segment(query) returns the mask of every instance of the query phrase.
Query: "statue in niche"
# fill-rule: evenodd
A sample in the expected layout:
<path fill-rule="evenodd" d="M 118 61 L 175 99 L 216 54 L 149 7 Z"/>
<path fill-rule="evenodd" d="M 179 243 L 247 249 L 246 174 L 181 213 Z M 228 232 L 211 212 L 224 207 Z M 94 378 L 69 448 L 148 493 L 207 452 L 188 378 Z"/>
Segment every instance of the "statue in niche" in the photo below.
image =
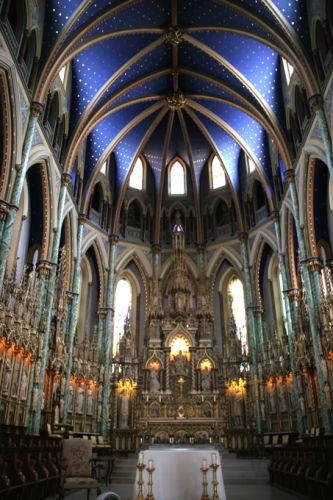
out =
<path fill-rule="evenodd" d="M 10 357 L 8 356 L 7 355 L 4 365 L 4 370 L 5 374 L 4 375 L 3 394 L 8 394 L 10 387 L 11 378 L 12 362 Z"/>
<path fill-rule="evenodd" d="M 20 399 L 22 400 L 26 400 L 27 396 L 27 391 L 28 373 L 28 368 L 27 363 L 24 363 L 23 367 L 21 383 L 20 395 Z"/>
<path fill-rule="evenodd" d="M 151 393 L 155 393 L 160 391 L 160 386 L 159 375 L 158 371 L 154 368 L 153 367 L 150 371 L 149 384 L 150 391 Z"/>
<path fill-rule="evenodd" d="M 321 362 L 320 360 L 321 368 L 321 369 L 323 377 L 324 382 L 328 381 L 329 377 L 328 372 L 327 365 L 326 361 L 322 355 L 321 358 Z"/>
<path fill-rule="evenodd" d="M 68 407 L 68 411 L 71 412 L 73 411 L 73 405 L 74 393 L 74 389 L 71 383 L 69 386 L 69 392 Z"/>
<path fill-rule="evenodd" d="M 120 395 L 119 398 L 119 428 L 122 429 L 128 429 L 129 409 L 129 399 L 127 395 L 125 390 L 123 390 Z"/>
<path fill-rule="evenodd" d="M 325 381 L 324 386 L 324 392 L 326 400 L 327 405 L 329 409 L 332 409 L 332 399 L 331 390 L 328 381 Z"/>
<path fill-rule="evenodd" d="M 269 392 L 270 408 L 270 413 L 272 414 L 276 414 L 276 391 L 274 386 L 272 386 Z"/>
<path fill-rule="evenodd" d="M 240 387 L 236 387 L 235 390 L 232 400 L 232 409 L 233 423 L 235 427 L 242 427 L 244 422 L 243 415 L 243 396 L 242 391 Z"/>
<path fill-rule="evenodd" d="M 18 395 L 19 381 L 19 377 L 21 364 L 19 361 L 18 357 L 16 357 L 16 360 L 13 373 L 12 382 L 12 396 L 16 396 L 15 397 Z"/>
<path fill-rule="evenodd" d="M 209 403 L 207 403 L 203 405 L 203 415 L 207 418 L 211 418 L 212 416 L 212 411 L 211 407 Z"/>
<path fill-rule="evenodd" d="M 78 393 L 76 403 L 76 413 L 78 414 L 82 414 L 83 412 L 84 394 L 85 390 L 84 389 L 84 385 L 82 382 L 78 388 Z"/>
<path fill-rule="evenodd" d="M 286 388 L 284 382 L 282 382 L 278 387 L 278 394 L 279 406 L 280 412 L 284 412 L 283 413 L 288 411 L 287 399 Z"/>
<path fill-rule="evenodd" d="M 188 372 L 188 367 L 185 365 L 187 364 L 184 356 L 181 350 L 180 350 L 173 363 L 172 370 L 172 374 L 178 376 L 187 376 Z"/>
<path fill-rule="evenodd" d="M 93 392 L 90 386 L 89 385 L 87 392 L 87 415 L 92 415 L 93 411 Z"/>
<path fill-rule="evenodd" d="M 207 366 L 206 366 L 204 370 L 201 374 L 201 390 L 204 392 L 209 392 L 211 389 L 211 375 L 209 370 Z"/>

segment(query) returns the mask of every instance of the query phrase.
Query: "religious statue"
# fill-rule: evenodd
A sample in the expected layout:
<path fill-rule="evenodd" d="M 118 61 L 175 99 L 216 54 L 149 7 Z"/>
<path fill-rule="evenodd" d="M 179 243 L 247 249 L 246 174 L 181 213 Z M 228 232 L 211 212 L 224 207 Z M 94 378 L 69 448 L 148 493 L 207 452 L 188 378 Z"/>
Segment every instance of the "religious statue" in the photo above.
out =
<path fill-rule="evenodd" d="M 270 408 L 270 413 L 272 414 L 276 414 L 276 392 L 274 386 L 272 386 L 269 392 Z"/>
<path fill-rule="evenodd" d="M 149 385 L 150 391 L 151 393 L 155 393 L 160 391 L 160 386 L 159 375 L 158 371 L 154 368 L 153 367 L 150 371 Z"/>
<path fill-rule="evenodd" d="M 74 393 L 74 389 L 71 383 L 69 386 L 69 390 L 68 407 L 68 411 L 71 412 L 73 411 L 73 403 Z"/>
<path fill-rule="evenodd" d="M 243 397 L 242 390 L 238 387 L 236 387 L 235 390 L 233 397 L 232 404 L 232 414 L 234 422 L 235 427 L 241 427 L 243 424 Z"/>
<path fill-rule="evenodd" d="M 82 382 L 78 388 L 78 391 L 76 403 L 76 413 L 78 414 L 82 414 L 83 412 L 84 394 L 85 390 L 84 389 L 84 385 Z"/>
<path fill-rule="evenodd" d="M 10 388 L 11 374 L 12 366 L 11 359 L 8 357 L 7 356 L 4 365 L 4 369 L 5 373 L 4 377 L 3 394 L 8 394 Z"/>
<path fill-rule="evenodd" d="M 204 392 L 209 392 L 211 389 L 211 375 L 209 370 L 207 366 L 206 366 L 204 370 L 201 374 L 201 390 Z"/>
<path fill-rule="evenodd" d="M 87 415 L 92 415 L 93 411 L 93 392 L 90 386 L 89 385 L 87 392 Z"/>
<path fill-rule="evenodd" d="M 183 375 L 187 375 L 188 368 L 187 370 L 187 368 L 185 359 L 181 350 L 180 350 L 173 363 L 172 372 L 173 375 L 181 376 Z"/>
<path fill-rule="evenodd" d="M 286 390 L 284 382 L 278 385 L 278 394 L 279 406 L 280 412 L 287 412 L 288 410 L 286 395 Z"/>
<path fill-rule="evenodd" d="M 22 400 L 26 400 L 27 395 L 27 391 L 28 373 L 28 368 L 26 363 L 24 363 L 22 374 L 21 384 L 20 393 L 20 399 Z"/>
<path fill-rule="evenodd" d="M 129 408 L 129 400 L 125 390 L 123 390 L 120 395 L 119 398 L 119 428 L 122 429 L 126 429 L 128 428 Z"/>
<path fill-rule="evenodd" d="M 332 396 L 330 387 L 328 381 L 325 381 L 324 386 L 324 392 L 326 400 L 327 405 L 329 409 L 332 409 Z"/>

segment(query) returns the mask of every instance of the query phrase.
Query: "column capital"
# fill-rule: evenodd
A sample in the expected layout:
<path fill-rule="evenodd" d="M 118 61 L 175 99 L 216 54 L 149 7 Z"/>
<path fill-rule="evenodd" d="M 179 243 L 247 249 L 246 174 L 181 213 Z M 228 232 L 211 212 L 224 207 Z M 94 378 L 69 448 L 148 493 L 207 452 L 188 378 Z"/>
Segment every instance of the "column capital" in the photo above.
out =
<path fill-rule="evenodd" d="M 31 104 L 30 108 L 31 114 L 34 117 L 38 118 L 42 113 L 44 108 L 43 104 L 37 101 L 33 101 Z"/>
<path fill-rule="evenodd" d="M 295 182 L 295 173 L 293 169 L 290 168 L 286 170 L 285 175 L 286 179 L 289 184 Z"/>
<path fill-rule="evenodd" d="M 87 215 L 84 213 L 80 213 L 79 216 L 79 224 L 85 225 L 84 224 L 86 223 L 87 219 Z"/>
<path fill-rule="evenodd" d="M 198 243 L 196 246 L 197 251 L 203 253 L 205 251 L 206 247 L 207 246 L 203 243 Z"/>
<path fill-rule="evenodd" d="M 279 222 L 280 216 L 280 212 L 277 210 L 273 210 L 271 213 L 272 217 L 274 221 L 275 222 Z"/>
<path fill-rule="evenodd" d="M 45 260 L 40 260 L 37 265 L 37 270 L 40 275 L 48 276 L 53 266 L 57 265 L 56 264 L 51 262 L 51 261 L 44 259 Z"/>
<path fill-rule="evenodd" d="M 159 253 L 161 250 L 161 245 L 156 243 L 152 244 L 154 245 L 151 245 L 152 252 Z"/>
<path fill-rule="evenodd" d="M 10 204 L 9 204 L 3 200 L 0 200 L 0 221 L 5 221 L 10 210 Z"/>
<path fill-rule="evenodd" d="M 117 244 L 117 243 L 119 239 L 119 235 L 115 234 L 111 234 L 109 237 L 109 241 L 111 245 L 113 245 Z"/>
<path fill-rule="evenodd" d="M 311 257 L 307 259 L 304 261 L 311 272 L 320 272 L 320 271 L 323 266 L 320 258 L 316 256 L 311 256 Z"/>
<path fill-rule="evenodd" d="M 308 98 L 308 102 L 311 109 L 312 110 L 315 112 L 323 108 L 323 98 L 321 94 L 314 94 Z"/>
<path fill-rule="evenodd" d="M 98 317 L 102 319 L 104 319 L 105 318 L 107 313 L 107 309 L 104 307 L 100 307 L 97 312 Z"/>
<path fill-rule="evenodd" d="M 64 186 L 68 187 L 70 185 L 71 181 L 71 175 L 68 173 L 63 173 L 61 176 L 61 184 Z"/>
<path fill-rule="evenodd" d="M 244 231 L 245 232 L 240 232 L 238 235 L 238 239 L 242 242 L 247 241 L 248 239 L 248 233 Z"/>
<path fill-rule="evenodd" d="M 293 300 L 299 300 L 300 296 L 300 290 L 297 288 L 293 288 L 285 291 L 290 299 Z"/>

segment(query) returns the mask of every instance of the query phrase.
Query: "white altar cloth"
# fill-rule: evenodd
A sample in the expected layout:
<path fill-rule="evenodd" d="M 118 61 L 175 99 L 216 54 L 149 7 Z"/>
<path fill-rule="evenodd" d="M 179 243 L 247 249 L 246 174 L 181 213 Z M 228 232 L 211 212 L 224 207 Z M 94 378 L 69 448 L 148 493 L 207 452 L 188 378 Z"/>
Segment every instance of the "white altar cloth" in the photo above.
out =
<path fill-rule="evenodd" d="M 217 471 L 218 489 L 219 500 L 226 500 L 220 456 L 218 452 L 212 448 L 204 448 L 200 449 L 190 448 L 167 448 L 165 449 L 148 449 L 143 452 L 144 458 L 144 465 L 148 466 L 148 460 L 153 460 L 153 465 L 155 469 L 153 473 L 153 494 L 156 500 L 200 500 L 202 493 L 202 473 L 200 470 L 203 458 L 207 460 L 207 467 L 212 463 L 211 453 L 216 453 L 218 467 Z M 212 469 L 207 472 L 208 490 L 209 499 L 213 494 L 212 479 Z M 144 498 L 146 498 L 147 492 L 148 473 L 144 468 L 143 477 L 144 483 L 143 488 Z M 134 489 L 133 500 L 136 500 L 138 492 L 138 471 L 137 469 Z"/>

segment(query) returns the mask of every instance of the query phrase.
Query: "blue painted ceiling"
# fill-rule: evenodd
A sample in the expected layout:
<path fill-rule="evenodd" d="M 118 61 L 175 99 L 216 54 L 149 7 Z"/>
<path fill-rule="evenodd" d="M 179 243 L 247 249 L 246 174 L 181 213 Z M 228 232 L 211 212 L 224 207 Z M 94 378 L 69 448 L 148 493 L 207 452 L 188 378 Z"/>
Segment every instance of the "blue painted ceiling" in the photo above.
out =
<path fill-rule="evenodd" d="M 233 2 L 222 0 L 73 0 L 47 0 L 45 11 L 47 30 L 41 58 L 46 60 L 52 50 L 59 55 L 72 44 L 76 51 L 72 61 L 72 84 L 68 152 L 76 143 L 78 130 L 86 127 L 86 155 L 84 180 L 86 187 L 95 170 L 110 153 L 114 151 L 116 168 L 116 192 L 120 192 L 135 158 L 141 151 L 153 170 L 157 191 L 163 169 L 176 154 L 182 157 L 194 174 L 198 193 L 201 172 L 212 152 L 218 153 L 226 170 L 228 179 L 236 193 L 240 190 L 239 172 L 241 150 L 252 156 L 269 186 L 272 176 L 268 147 L 268 136 L 261 116 L 278 127 L 283 137 L 287 137 L 281 83 L 281 58 L 273 42 L 274 33 L 283 37 L 283 30 L 277 19 L 285 25 L 305 51 L 309 51 L 310 43 L 305 0 L 274 0 L 270 2 L 276 9 L 275 15 L 263 2 L 256 0 L 240 0 Z M 170 107 L 166 97 L 178 91 L 182 92 L 186 103 L 175 110 Z M 167 42 L 165 37 L 171 26 L 180 28 L 181 39 L 179 44 Z M 254 109 L 258 111 L 256 117 L 250 111 Z M 168 123 L 173 127 L 168 135 Z M 285 167 L 280 159 L 281 171 Z"/>

